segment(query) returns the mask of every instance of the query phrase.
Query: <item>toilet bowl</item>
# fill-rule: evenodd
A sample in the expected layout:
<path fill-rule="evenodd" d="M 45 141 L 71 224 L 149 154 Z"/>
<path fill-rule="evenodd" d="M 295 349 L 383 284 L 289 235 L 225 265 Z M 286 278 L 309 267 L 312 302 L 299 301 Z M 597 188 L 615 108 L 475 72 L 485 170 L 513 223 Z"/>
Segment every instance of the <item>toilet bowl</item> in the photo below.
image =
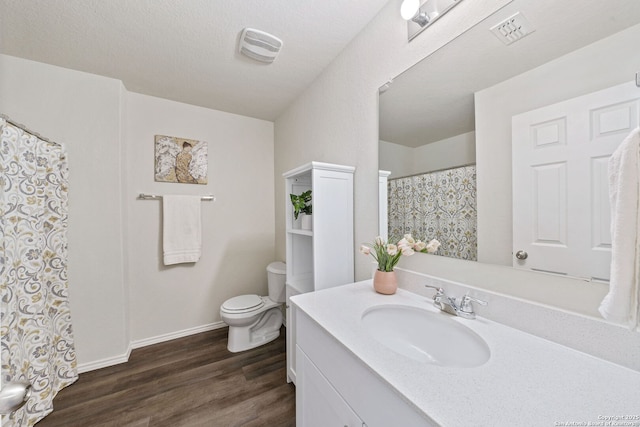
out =
<path fill-rule="evenodd" d="M 229 327 L 227 349 L 232 352 L 239 352 L 251 349 L 267 343 L 278 338 L 283 320 L 281 307 L 286 298 L 285 289 L 286 265 L 282 262 L 272 262 L 267 268 L 269 296 L 261 296 L 253 294 L 236 296 L 225 301 L 220 308 L 220 315 L 222 319 Z"/>

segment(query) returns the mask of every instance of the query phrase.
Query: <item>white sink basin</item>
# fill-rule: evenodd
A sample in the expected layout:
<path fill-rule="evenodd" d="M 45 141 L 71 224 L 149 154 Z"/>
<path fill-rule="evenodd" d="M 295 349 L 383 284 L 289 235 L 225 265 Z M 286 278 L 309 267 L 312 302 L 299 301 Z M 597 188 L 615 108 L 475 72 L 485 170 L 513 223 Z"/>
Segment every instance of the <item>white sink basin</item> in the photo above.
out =
<path fill-rule="evenodd" d="M 435 313 L 415 307 L 394 305 L 383 305 L 368 308 L 362 316 L 362 322 L 367 332 L 375 339 L 390 349 L 400 354 L 415 360 L 450 367 L 475 367 L 486 363 L 490 357 L 490 350 L 486 342 L 472 330 L 449 317 L 451 315 L 439 312 Z"/>

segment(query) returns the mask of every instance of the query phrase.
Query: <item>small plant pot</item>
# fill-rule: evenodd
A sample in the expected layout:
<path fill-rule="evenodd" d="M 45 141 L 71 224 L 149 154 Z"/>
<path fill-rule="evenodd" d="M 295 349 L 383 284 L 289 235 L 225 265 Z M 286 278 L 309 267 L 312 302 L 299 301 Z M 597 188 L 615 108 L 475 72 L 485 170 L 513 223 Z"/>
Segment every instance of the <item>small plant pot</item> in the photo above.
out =
<path fill-rule="evenodd" d="M 312 230 L 312 215 L 302 213 L 300 214 L 301 222 L 301 229 L 308 230 Z"/>

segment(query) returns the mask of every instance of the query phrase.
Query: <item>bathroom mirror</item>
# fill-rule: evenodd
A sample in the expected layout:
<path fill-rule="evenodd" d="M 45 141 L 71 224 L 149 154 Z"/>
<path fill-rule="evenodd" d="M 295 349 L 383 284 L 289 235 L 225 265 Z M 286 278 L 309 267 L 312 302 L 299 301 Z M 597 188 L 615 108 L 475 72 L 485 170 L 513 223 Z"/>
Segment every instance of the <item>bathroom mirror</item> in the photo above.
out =
<path fill-rule="evenodd" d="M 477 172 L 477 262 L 520 267 L 513 243 L 511 121 L 513 116 L 632 81 L 640 70 L 640 57 L 637 53 L 637 42 L 640 38 L 640 2 L 627 0 L 595 1 L 515 0 L 380 88 L 379 169 L 391 171 L 390 179 L 474 164 Z M 508 24 L 518 29 L 515 35 L 504 30 L 500 35 L 499 26 Z M 591 279 L 600 277 L 577 273 L 572 275 Z M 638 114 L 630 120 L 637 126 Z M 420 37 L 430 37 L 428 30 Z"/>

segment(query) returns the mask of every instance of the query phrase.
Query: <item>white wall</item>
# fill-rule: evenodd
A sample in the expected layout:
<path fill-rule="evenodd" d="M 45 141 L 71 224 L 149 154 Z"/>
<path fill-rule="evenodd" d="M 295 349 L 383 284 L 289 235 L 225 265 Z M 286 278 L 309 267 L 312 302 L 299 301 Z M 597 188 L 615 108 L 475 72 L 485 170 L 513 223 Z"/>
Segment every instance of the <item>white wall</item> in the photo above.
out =
<path fill-rule="evenodd" d="M 126 314 L 127 306 L 127 291 L 125 287 L 123 228 L 121 197 L 123 166 L 121 159 L 121 106 L 124 90 L 120 81 L 7 56 L 0 54 L 0 111 L 36 132 L 67 147 L 70 173 L 68 247 L 69 260 L 68 269 L 70 301 L 77 355 L 80 364 L 121 357 L 127 351 L 129 342 Z"/>
<path fill-rule="evenodd" d="M 380 140 L 379 145 L 379 166 L 380 170 L 390 171 L 389 179 L 400 177 L 408 176 L 413 174 L 413 161 L 412 157 L 416 148 L 414 148 Z"/>
<path fill-rule="evenodd" d="M 452 9 L 448 14 L 411 42 L 407 43 L 407 24 L 399 15 L 401 0 L 391 0 L 381 11 L 316 80 L 275 122 L 276 238 L 277 255 L 282 258 L 285 254 L 284 223 L 285 194 L 282 173 L 312 160 L 355 166 L 355 241 L 357 249 L 360 243 L 369 241 L 378 234 L 378 212 L 377 208 L 378 178 L 378 88 L 387 81 L 434 51 L 509 1 L 505 0 L 489 0 L 481 2 L 465 2 L 463 6 Z M 362 279 L 371 276 L 370 259 L 356 253 L 356 278 Z"/>
<path fill-rule="evenodd" d="M 156 341 L 160 337 L 195 328 L 205 328 L 220 322 L 219 309 L 224 300 L 245 293 L 267 294 L 265 268 L 274 258 L 274 238 L 273 123 L 134 93 L 128 93 L 126 139 L 128 181 L 126 199 L 128 215 L 127 234 L 131 257 L 130 269 L 131 335 L 136 346 Z M 202 224 L 202 258 L 196 263 L 164 267 L 162 263 L 161 202 L 135 200 L 140 192 L 158 194 L 215 194 L 216 202 L 201 202 Z M 156 134 L 208 141 L 208 184 L 203 185 L 154 182 L 154 138 Z"/>
<path fill-rule="evenodd" d="M 131 345 L 138 346 L 218 326 L 220 305 L 227 298 L 244 293 L 267 294 L 265 266 L 274 259 L 274 168 L 273 123 L 127 92 L 120 81 L 7 56 L 0 55 L 0 111 L 44 136 L 67 145 L 70 171 L 69 210 L 69 290 L 78 362 L 82 371 L 126 361 Z M 217 202 L 202 202 L 203 234 L 203 253 L 199 263 L 164 267 L 161 261 L 161 202 L 135 200 L 140 192 L 162 194 L 215 194 Z M 209 145 L 209 185 L 154 183 L 154 134 L 163 134 L 207 141 Z"/>
<path fill-rule="evenodd" d="M 511 116 L 632 80 L 640 68 L 640 58 L 637 52 L 637 42 L 640 38 L 640 24 L 626 30 L 475 94 L 476 119 L 478 199 L 478 261 L 512 266 L 511 131 Z M 543 86 L 551 90 L 540 90 Z"/>
<path fill-rule="evenodd" d="M 416 148 L 413 157 L 413 175 L 425 171 L 433 171 L 457 167 L 475 163 L 475 150 L 476 144 L 474 131 L 472 131 L 428 144 Z"/>
<path fill-rule="evenodd" d="M 380 141 L 379 148 L 379 164 L 381 170 L 391 171 L 390 179 L 413 175 L 472 164 L 476 162 L 475 155 L 476 145 L 475 132 L 472 131 L 414 148 L 384 141 Z"/>

